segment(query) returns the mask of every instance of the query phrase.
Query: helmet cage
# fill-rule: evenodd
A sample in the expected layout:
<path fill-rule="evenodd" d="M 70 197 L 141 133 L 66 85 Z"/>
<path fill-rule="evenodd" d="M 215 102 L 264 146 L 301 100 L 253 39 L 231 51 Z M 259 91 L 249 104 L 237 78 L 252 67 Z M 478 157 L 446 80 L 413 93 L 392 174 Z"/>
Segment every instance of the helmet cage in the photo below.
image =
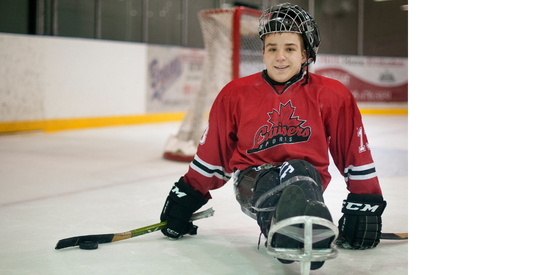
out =
<path fill-rule="evenodd" d="M 303 9 L 296 5 L 292 5 L 289 3 L 285 3 L 270 7 L 262 14 L 259 20 L 259 36 L 263 41 L 265 34 L 287 32 L 301 34 L 303 39 L 307 57 L 306 62 L 301 66 L 306 66 L 314 62 L 315 62 L 320 42 L 320 33 L 316 24 L 312 17 Z"/>

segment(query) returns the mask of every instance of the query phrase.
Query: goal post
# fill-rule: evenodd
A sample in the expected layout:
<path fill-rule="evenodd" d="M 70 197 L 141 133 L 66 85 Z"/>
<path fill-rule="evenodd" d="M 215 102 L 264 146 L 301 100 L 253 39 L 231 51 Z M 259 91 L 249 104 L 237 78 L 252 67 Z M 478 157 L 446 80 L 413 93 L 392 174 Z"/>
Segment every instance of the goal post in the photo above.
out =
<path fill-rule="evenodd" d="M 206 55 L 203 65 L 200 87 L 182 121 L 176 135 L 170 135 L 164 147 L 163 157 L 170 160 L 190 162 L 194 159 L 200 139 L 206 127 L 210 108 L 220 90 L 228 83 L 234 79 L 262 71 L 265 67 L 263 63 L 262 52 L 263 45 L 258 34 L 258 25 L 262 11 L 244 7 L 236 7 L 229 9 L 209 9 L 200 11 L 198 15 L 205 47 Z"/>

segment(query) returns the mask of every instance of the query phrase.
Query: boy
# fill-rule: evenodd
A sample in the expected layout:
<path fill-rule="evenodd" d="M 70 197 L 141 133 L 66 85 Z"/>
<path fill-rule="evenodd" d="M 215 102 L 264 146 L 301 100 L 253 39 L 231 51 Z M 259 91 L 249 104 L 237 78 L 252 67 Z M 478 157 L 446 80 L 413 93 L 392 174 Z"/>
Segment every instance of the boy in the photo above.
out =
<path fill-rule="evenodd" d="M 217 97 L 212 107 L 208 124 L 188 173 L 175 183 L 168 196 L 161 215 L 161 221 L 167 220 L 167 227 L 162 233 L 171 238 L 178 238 L 185 234 L 196 234 L 196 227 L 189 223 L 190 216 L 211 198 L 209 191 L 223 186 L 231 177 L 231 173 L 235 173 L 237 198 L 244 212 L 257 220 L 262 233 L 267 237 L 272 224 L 296 216 L 311 216 L 333 221 L 330 213 L 324 204 L 323 193 L 330 181 L 329 166 L 329 150 L 337 167 L 344 176 L 350 193 L 344 202 L 342 210 L 343 215 L 338 224 L 339 236 L 337 243 L 341 248 L 362 249 L 376 247 L 380 239 L 381 215 L 386 205 L 381 191 L 359 111 L 353 96 L 347 88 L 337 81 L 308 73 L 307 66 L 315 61 L 320 41 L 320 33 L 313 19 L 300 7 L 286 3 L 269 7 L 260 18 L 259 33 L 264 44 L 263 59 L 267 69 L 262 72 L 232 81 L 224 87 Z M 275 232 L 270 246 L 281 248 L 303 248 L 303 242 Z M 333 238 L 314 242 L 313 248 L 330 248 Z M 320 268 L 324 262 L 312 262 L 311 269 Z M 293 261 L 278 259 L 285 264 Z"/>

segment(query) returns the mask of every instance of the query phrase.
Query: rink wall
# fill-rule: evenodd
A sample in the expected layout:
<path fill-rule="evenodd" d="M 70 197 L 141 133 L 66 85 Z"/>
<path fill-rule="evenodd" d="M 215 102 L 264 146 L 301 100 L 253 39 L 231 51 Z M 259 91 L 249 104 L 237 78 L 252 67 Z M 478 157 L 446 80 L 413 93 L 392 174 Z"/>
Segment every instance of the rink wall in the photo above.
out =
<path fill-rule="evenodd" d="M 146 44 L 116 42 L 69 38 L 8 34 L 0 33 L 0 132 L 6 132 L 32 130 L 43 130 L 48 131 L 135 122 L 146 118 L 145 107 Z"/>
<path fill-rule="evenodd" d="M 181 120 L 200 82 L 200 67 L 204 54 L 203 50 L 178 47 L 151 45 L 136 43 L 86 39 L 0 33 L 0 133 L 37 130 L 50 131 L 81 128 Z M 407 114 L 407 102 L 377 103 L 359 103 L 362 114 Z M 177 86 L 176 90 L 170 93 L 165 92 L 171 86 Z"/>

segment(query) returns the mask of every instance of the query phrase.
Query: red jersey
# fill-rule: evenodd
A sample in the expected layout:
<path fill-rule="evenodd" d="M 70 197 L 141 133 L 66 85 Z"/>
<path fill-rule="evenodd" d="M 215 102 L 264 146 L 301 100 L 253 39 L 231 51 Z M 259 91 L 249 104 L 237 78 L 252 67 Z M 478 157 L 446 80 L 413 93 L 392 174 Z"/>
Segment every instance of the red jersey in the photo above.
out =
<path fill-rule="evenodd" d="M 214 102 L 210 112 L 208 126 L 201 139 L 196 156 L 184 178 L 185 182 L 192 186 L 206 197 L 210 198 L 208 191 L 219 188 L 225 184 L 235 170 L 243 170 L 250 166 L 257 166 L 267 163 L 279 164 L 292 159 L 303 159 L 317 168 L 322 178 L 323 190 L 328 186 L 331 178 L 328 170 L 329 164 L 329 149 L 336 166 L 345 179 L 349 192 L 357 194 L 375 194 L 382 195 L 360 113 L 353 96 L 349 90 L 338 81 L 310 73 L 308 83 L 304 86 L 305 77 L 289 86 L 273 86 L 266 81 L 261 72 L 231 82 L 222 89 Z"/>

